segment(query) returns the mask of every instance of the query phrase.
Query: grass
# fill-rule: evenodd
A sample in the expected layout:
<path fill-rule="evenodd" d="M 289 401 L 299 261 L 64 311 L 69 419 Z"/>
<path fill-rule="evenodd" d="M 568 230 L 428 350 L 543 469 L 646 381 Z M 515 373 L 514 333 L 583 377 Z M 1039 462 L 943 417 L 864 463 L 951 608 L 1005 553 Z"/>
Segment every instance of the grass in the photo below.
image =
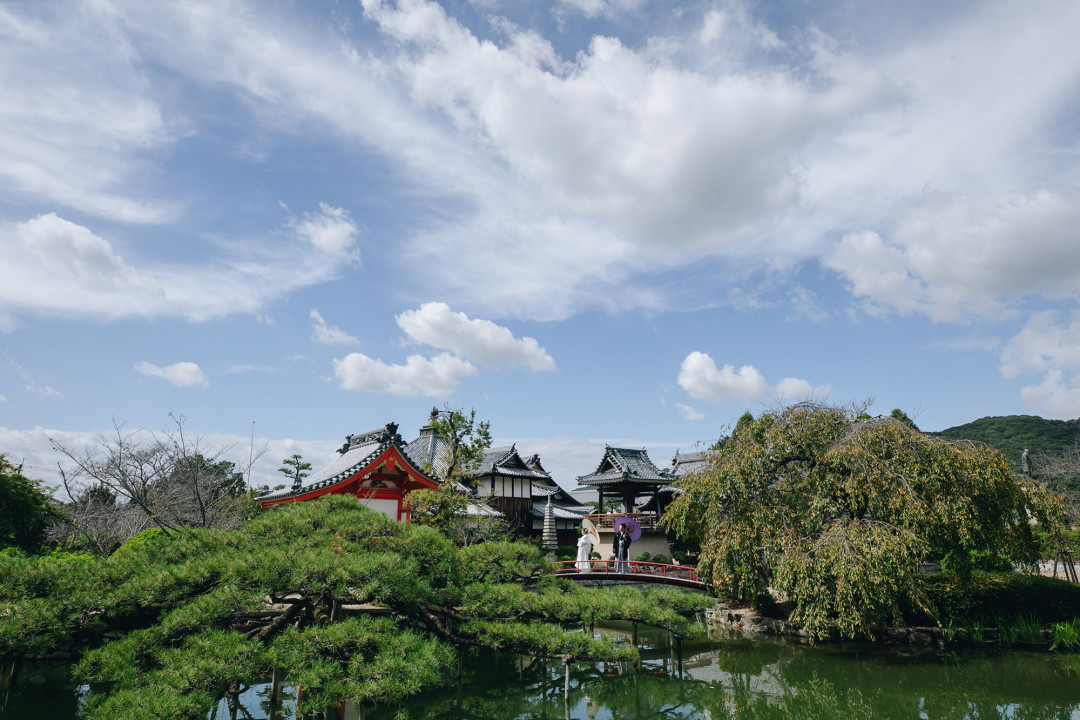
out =
<path fill-rule="evenodd" d="M 1015 639 L 1019 641 L 1034 644 L 1039 644 L 1043 642 L 1042 625 L 1042 621 L 1034 615 L 1027 615 L 1019 617 L 1015 621 Z"/>
<path fill-rule="evenodd" d="M 1080 619 L 1051 624 L 1052 638 L 1050 649 L 1053 650 L 1062 649 L 1075 651 L 1080 650 Z"/>
<path fill-rule="evenodd" d="M 967 628 L 969 636 L 972 641 L 980 642 L 984 641 L 987 623 L 984 617 L 979 616 L 971 618 L 967 621 Z"/>

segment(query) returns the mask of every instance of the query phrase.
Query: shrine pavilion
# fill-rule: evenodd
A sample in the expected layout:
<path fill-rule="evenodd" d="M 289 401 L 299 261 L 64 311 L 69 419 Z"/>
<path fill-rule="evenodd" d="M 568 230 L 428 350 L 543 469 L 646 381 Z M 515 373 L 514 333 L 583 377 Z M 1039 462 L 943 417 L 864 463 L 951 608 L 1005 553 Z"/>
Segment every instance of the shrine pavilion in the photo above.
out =
<path fill-rule="evenodd" d="M 621 501 L 623 513 L 631 513 L 635 512 L 637 498 L 644 496 L 650 498 L 656 495 L 659 489 L 669 486 L 675 478 L 670 474 L 659 469 L 649 458 L 646 450 L 640 449 L 614 448 L 606 445 L 605 453 L 596 471 L 589 475 L 577 477 L 577 482 L 584 488 L 595 490 L 598 495 L 597 513 L 605 514 L 605 497 L 610 501 Z"/>
<path fill-rule="evenodd" d="M 410 508 L 405 496 L 413 490 L 423 488 L 436 489 L 440 482 L 410 457 L 394 423 L 388 423 L 384 427 L 357 435 L 349 435 L 335 460 L 320 470 L 286 488 L 266 493 L 256 499 L 263 508 L 284 503 L 302 502 L 330 494 L 347 494 L 355 496 L 360 502 L 398 521 L 409 521 Z"/>

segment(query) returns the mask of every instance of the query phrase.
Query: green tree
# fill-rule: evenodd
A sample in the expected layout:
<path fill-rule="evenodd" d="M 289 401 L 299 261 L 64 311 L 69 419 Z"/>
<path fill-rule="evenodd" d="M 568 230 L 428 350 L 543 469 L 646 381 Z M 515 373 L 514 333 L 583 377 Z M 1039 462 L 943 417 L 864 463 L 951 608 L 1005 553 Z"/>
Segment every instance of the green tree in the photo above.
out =
<path fill-rule="evenodd" d="M 906 412 L 898 408 L 894 408 L 890 413 L 890 417 L 898 421 L 905 423 L 915 430 L 919 430 L 918 426 L 913 421 Z"/>
<path fill-rule="evenodd" d="M 304 477 L 308 476 L 311 469 L 311 464 L 303 461 L 302 455 L 297 453 L 282 461 L 283 466 L 277 469 L 291 480 L 293 487 L 299 487 Z"/>
<path fill-rule="evenodd" d="M 476 420 L 476 409 L 471 409 L 467 416 L 462 409 L 452 409 L 447 406 L 441 411 L 433 407 L 428 424 L 445 440 L 449 448 L 446 459 L 446 466 L 442 473 L 442 479 L 457 479 L 479 466 L 485 452 L 491 445 L 490 422 Z"/>
<path fill-rule="evenodd" d="M 15 466 L 10 463 L 4 454 L 0 454 L 0 547 L 16 547 L 26 552 L 35 552 L 44 544 L 49 527 L 63 518 L 63 514 L 50 503 L 48 494 L 43 490 L 39 481 L 29 479 L 23 474 L 21 465 Z"/>
<path fill-rule="evenodd" d="M 904 606 L 925 606 L 920 567 L 928 559 L 943 559 L 962 582 L 971 573 L 971 552 L 990 551 L 1029 567 L 1039 559 L 1039 549 L 1031 523 L 1054 528 L 1063 521 L 1064 504 L 1041 484 L 1013 474 L 1002 455 L 984 446 L 948 442 L 917 432 L 910 424 L 890 418 L 858 419 L 858 411 L 805 403 L 761 415 L 749 428 L 715 447 L 711 470 L 683 479 L 681 496 L 667 510 L 665 522 L 682 536 L 701 541 L 700 567 L 718 592 L 751 603 L 772 588 L 795 602 L 792 619 L 803 624 L 815 638 L 823 636 L 832 620 L 845 635 L 869 634 L 872 623 L 898 622 Z"/>
<path fill-rule="evenodd" d="M 462 547 L 477 543 L 512 539 L 512 533 L 508 523 L 503 516 L 469 515 L 469 505 L 474 502 L 482 506 L 482 501 L 472 498 L 463 487 L 453 482 L 444 482 L 436 489 L 421 489 L 410 492 L 408 498 L 411 508 L 411 522 L 435 528 Z"/>
<path fill-rule="evenodd" d="M 303 686 L 303 711 L 317 711 L 349 698 L 367 704 L 400 702 L 453 678 L 456 653 L 472 646 L 517 651 L 571 662 L 576 659 L 626 660 L 636 658 L 636 649 L 571 629 L 602 620 L 624 619 L 692 635 L 699 627 L 687 618 L 712 603 L 708 596 L 671 591 L 643 595 L 635 589 L 587 589 L 548 574 L 538 548 L 526 543 L 492 542 L 461 548 L 432 528 L 397 523 L 347 497 L 337 496 L 274 508 L 233 531 L 195 529 L 182 533 L 146 532 L 107 558 L 89 556 L 38 560 L 0 555 L 0 656 L 46 652 L 58 648 L 91 648 L 77 665 L 76 675 L 93 690 L 85 705 L 86 719 L 205 718 L 215 701 L 276 672 L 283 682 Z M 380 611 L 371 615 L 361 608 L 374 606 Z"/>

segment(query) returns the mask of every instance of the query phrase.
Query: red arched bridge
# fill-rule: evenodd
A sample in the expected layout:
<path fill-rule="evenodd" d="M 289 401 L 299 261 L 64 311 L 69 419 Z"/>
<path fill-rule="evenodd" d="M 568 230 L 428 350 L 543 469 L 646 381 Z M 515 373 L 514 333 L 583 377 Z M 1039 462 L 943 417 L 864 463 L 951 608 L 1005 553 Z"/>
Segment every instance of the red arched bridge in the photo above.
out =
<path fill-rule="evenodd" d="M 553 574 L 578 582 L 587 583 L 601 583 L 614 582 L 621 583 L 640 582 L 664 584 L 702 590 L 707 588 L 699 578 L 695 568 L 691 567 L 661 563 L 640 561 L 595 560 L 585 561 L 566 560 L 550 563 Z"/>

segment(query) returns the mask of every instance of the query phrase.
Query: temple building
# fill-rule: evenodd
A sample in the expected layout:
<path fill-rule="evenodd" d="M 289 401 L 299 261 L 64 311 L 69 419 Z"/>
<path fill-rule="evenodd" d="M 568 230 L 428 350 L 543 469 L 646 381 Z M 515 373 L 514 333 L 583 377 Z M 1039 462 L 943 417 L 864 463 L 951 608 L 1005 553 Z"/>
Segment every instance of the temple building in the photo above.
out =
<path fill-rule="evenodd" d="M 410 509 L 406 497 L 410 491 L 421 488 L 436 489 L 439 484 L 438 479 L 410 457 L 394 422 L 381 428 L 357 435 L 347 436 L 345 444 L 338 450 L 339 456 L 327 466 L 286 488 L 265 493 L 257 499 L 262 508 L 284 503 L 308 501 L 329 494 L 347 494 L 355 496 L 362 503 L 398 521 L 409 521 Z"/>
<path fill-rule="evenodd" d="M 515 445 L 485 449 L 478 467 L 462 472 L 458 479 L 462 489 L 485 507 L 495 510 L 505 518 L 515 534 L 541 534 L 544 508 L 548 495 L 553 495 L 558 533 L 562 544 L 574 544 L 585 508 L 574 514 L 567 509 L 582 505 L 558 486 L 541 464 L 537 454 L 522 459 Z M 448 465 L 450 447 L 446 439 L 436 433 L 431 425 L 421 428 L 419 436 L 407 445 L 406 450 L 420 467 L 431 468 L 436 475 L 444 475 Z M 572 537 L 574 542 L 562 543 Z"/>
<path fill-rule="evenodd" d="M 606 445 L 605 453 L 596 471 L 589 475 L 577 477 L 577 481 L 582 488 L 595 490 L 597 494 L 597 513 L 604 514 L 606 510 L 617 511 L 620 504 L 623 513 L 634 513 L 639 497 L 653 498 L 660 488 L 670 485 L 674 478 L 671 474 L 660 470 L 649 458 L 645 449 L 614 448 Z"/>
<path fill-rule="evenodd" d="M 669 546 L 665 535 L 658 525 L 663 510 L 670 501 L 671 495 L 667 490 L 675 479 L 673 475 L 656 467 L 644 449 L 614 448 L 606 445 L 604 456 L 593 474 L 577 477 L 580 488 L 573 493 L 576 498 L 583 498 L 583 491 L 595 491 L 597 495 L 596 512 L 586 515 L 597 527 L 601 542 L 600 554 L 609 553 L 614 539 L 614 522 L 621 517 L 630 517 L 641 529 L 642 535 L 632 548 L 632 557 L 646 550 L 653 555 L 669 555 Z M 641 504 L 651 509 L 642 512 Z"/>

